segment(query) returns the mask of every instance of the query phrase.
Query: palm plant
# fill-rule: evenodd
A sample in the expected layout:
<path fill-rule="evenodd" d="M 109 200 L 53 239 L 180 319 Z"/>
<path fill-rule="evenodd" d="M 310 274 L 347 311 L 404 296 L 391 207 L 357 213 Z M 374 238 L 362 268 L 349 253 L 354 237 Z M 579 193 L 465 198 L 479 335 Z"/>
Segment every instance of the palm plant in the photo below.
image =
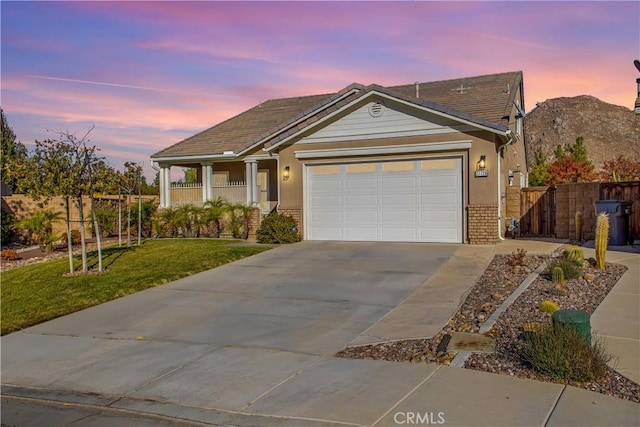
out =
<path fill-rule="evenodd" d="M 226 205 L 224 210 L 227 218 L 227 230 L 231 233 L 233 238 L 245 238 L 248 234 L 248 227 L 249 215 L 251 211 L 251 207 L 240 203 L 232 203 Z"/>
<path fill-rule="evenodd" d="M 218 198 L 205 202 L 201 218 L 201 225 L 209 230 L 209 235 L 213 237 L 219 237 L 221 233 L 221 222 L 227 202 L 223 197 L 216 197 Z"/>
<path fill-rule="evenodd" d="M 52 233 L 53 223 L 54 223 L 63 219 L 61 213 L 49 209 L 36 211 L 29 217 L 22 220 L 16 224 L 17 227 L 25 229 L 29 234 L 29 240 L 33 243 L 37 244 L 42 250 L 47 251 L 51 250 L 54 244 L 59 238 Z"/>
<path fill-rule="evenodd" d="M 184 237 L 198 237 L 199 233 L 200 223 L 203 209 L 190 203 L 188 203 L 176 208 L 176 216 L 175 220 L 176 224 L 181 231 Z"/>
<path fill-rule="evenodd" d="M 166 233 L 167 237 L 174 237 L 178 234 L 177 213 L 176 209 L 169 207 L 159 212 L 158 219 L 158 229 L 163 231 L 157 234 L 162 234 Z"/>

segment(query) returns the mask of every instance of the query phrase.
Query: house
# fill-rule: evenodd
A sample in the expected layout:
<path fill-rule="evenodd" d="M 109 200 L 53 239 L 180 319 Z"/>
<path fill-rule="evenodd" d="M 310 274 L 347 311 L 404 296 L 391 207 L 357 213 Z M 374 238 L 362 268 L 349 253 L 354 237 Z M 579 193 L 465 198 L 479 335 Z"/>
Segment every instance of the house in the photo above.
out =
<path fill-rule="evenodd" d="M 336 93 L 270 100 L 150 156 L 160 166 L 161 208 L 175 206 L 180 188 L 171 188 L 170 166 L 198 168 L 199 183 L 189 201 L 199 203 L 240 188 L 242 201 L 261 208 L 264 214 L 274 208 L 297 219 L 304 239 L 317 240 L 493 243 L 506 232 L 505 193 L 508 185 L 525 185 L 527 164 L 522 123 L 524 112 L 523 74 L 519 71 L 465 78 L 388 87 L 352 84 Z"/>

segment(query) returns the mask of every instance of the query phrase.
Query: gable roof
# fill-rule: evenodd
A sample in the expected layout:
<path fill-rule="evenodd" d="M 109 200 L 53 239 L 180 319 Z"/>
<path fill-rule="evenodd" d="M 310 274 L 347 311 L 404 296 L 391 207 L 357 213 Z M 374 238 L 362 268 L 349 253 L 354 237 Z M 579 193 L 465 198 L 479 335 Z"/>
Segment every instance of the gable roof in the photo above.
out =
<path fill-rule="evenodd" d="M 310 124 L 373 91 L 456 118 L 500 131 L 507 131 L 506 122 L 502 119 L 509 115 L 515 96 L 516 90 L 522 83 L 522 71 L 490 75 L 389 87 L 374 85 L 365 87 L 355 82 L 337 93 L 270 100 L 160 151 L 152 155 L 152 159 L 195 157 L 218 155 L 231 151 L 236 156 L 262 143 L 272 146 L 296 133 Z"/>

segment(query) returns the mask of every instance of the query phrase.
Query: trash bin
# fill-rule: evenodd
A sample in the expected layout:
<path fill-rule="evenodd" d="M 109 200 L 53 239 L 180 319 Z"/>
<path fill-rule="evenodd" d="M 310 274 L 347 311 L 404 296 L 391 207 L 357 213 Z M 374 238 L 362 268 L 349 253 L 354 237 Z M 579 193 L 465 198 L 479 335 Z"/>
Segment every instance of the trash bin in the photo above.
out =
<path fill-rule="evenodd" d="M 602 213 L 607 213 L 609 216 L 609 223 L 610 224 L 608 245 L 617 246 L 627 245 L 629 240 L 629 218 L 631 214 L 631 210 L 632 202 L 628 201 L 612 200 L 601 200 L 595 202 L 595 206 L 596 216 Z"/>
<path fill-rule="evenodd" d="M 591 343 L 591 337 L 590 314 L 584 311 L 572 309 L 562 309 L 553 313 L 552 318 L 553 324 L 564 327 L 570 326 L 575 328 L 577 333 L 585 339 L 589 343 Z"/>

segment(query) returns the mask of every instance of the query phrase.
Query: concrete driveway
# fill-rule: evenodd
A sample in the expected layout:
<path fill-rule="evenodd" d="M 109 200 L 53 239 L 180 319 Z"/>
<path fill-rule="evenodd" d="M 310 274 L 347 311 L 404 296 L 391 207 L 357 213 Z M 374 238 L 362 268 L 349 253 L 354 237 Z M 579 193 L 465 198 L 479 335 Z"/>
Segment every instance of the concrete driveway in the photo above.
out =
<path fill-rule="evenodd" d="M 5 389 L 40 388 L 51 392 L 96 393 L 107 399 L 135 398 L 233 411 L 244 411 L 269 390 L 317 363 L 317 379 L 327 378 L 328 370 L 339 380 L 341 370 L 357 365 L 358 361 L 325 359 L 344 347 L 377 322 L 418 288 L 451 257 L 461 245 L 303 242 L 298 244 L 280 247 L 252 257 L 35 326 L 2 338 L 2 382 Z M 406 392 L 417 385 L 422 376 L 399 374 L 394 381 Z M 370 371 L 360 373 L 366 377 L 376 370 Z"/>

